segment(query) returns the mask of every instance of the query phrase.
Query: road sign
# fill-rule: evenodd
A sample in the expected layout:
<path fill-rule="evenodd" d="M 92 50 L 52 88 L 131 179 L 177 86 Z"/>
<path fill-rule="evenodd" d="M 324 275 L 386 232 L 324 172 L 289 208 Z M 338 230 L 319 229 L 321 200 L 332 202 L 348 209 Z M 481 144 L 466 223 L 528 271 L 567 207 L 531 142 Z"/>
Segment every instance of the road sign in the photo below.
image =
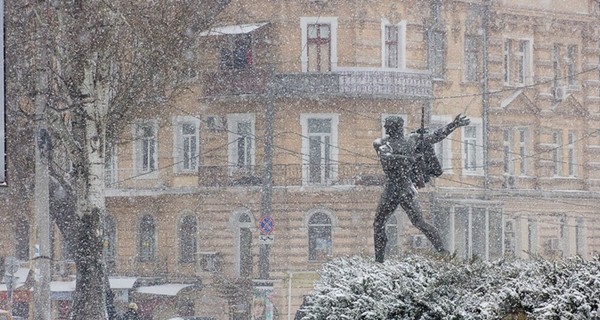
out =
<path fill-rule="evenodd" d="M 259 244 L 273 244 L 274 240 L 274 236 L 272 235 L 259 235 Z"/>
<path fill-rule="evenodd" d="M 258 227 L 260 231 L 261 235 L 270 235 L 274 228 L 274 221 L 272 217 L 270 216 L 262 216 L 258 223 Z"/>

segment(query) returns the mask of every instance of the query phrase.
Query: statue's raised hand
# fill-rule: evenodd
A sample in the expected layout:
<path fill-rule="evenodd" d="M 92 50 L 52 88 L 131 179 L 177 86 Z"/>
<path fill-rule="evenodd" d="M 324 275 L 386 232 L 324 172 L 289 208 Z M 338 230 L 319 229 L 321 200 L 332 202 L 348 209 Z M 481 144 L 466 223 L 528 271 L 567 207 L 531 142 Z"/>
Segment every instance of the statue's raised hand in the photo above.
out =
<path fill-rule="evenodd" d="M 455 127 L 457 127 L 466 126 L 470 124 L 470 119 L 467 118 L 467 117 L 460 114 L 459 113 L 453 121 L 454 128 Z"/>

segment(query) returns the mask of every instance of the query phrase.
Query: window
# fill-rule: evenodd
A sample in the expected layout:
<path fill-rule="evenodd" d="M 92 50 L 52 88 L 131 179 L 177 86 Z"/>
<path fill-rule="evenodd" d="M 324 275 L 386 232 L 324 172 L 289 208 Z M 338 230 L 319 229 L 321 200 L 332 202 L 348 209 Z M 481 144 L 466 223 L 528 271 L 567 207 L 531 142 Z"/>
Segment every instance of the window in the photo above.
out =
<path fill-rule="evenodd" d="M 519 159 L 520 163 L 519 164 L 520 174 L 523 176 L 527 174 L 527 144 L 526 146 L 527 140 L 527 129 L 525 128 L 520 128 L 518 129 L 519 139 Z"/>
<path fill-rule="evenodd" d="M 569 232 L 568 219 L 564 216 L 560 218 L 559 237 L 560 242 L 560 246 L 563 256 L 568 256 L 570 255 L 569 248 Z"/>
<path fill-rule="evenodd" d="M 398 220 L 395 213 L 388 218 L 385 227 L 385 231 L 388 241 L 385 248 L 385 256 L 395 255 L 399 253 L 399 242 L 398 244 L 399 235 Z"/>
<path fill-rule="evenodd" d="M 445 33 L 440 30 L 433 30 L 431 37 L 430 59 L 429 66 L 435 79 L 443 79 L 444 75 L 444 69 L 445 63 L 444 59 L 445 49 L 446 44 L 445 41 Z"/>
<path fill-rule="evenodd" d="M 250 113 L 246 114 L 232 114 L 228 115 L 227 123 L 228 127 L 229 155 L 228 154 L 229 166 L 230 175 L 236 172 L 243 172 L 248 173 L 252 172 L 255 164 L 255 115 Z"/>
<path fill-rule="evenodd" d="M 464 73 L 464 80 L 467 82 L 475 82 L 479 80 L 480 76 L 480 67 L 482 59 L 480 51 L 481 45 L 481 40 L 480 36 L 472 35 L 465 35 L 465 50 Z"/>
<path fill-rule="evenodd" d="M 309 252 L 309 261 L 323 261 L 330 257 L 332 253 L 332 225 L 330 217 L 325 212 L 316 212 L 309 217 L 308 224 Z"/>
<path fill-rule="evenodd" d="M 505 255 L 509 257 L 515 257 L 517 252 L 517 245 L 515 220 L 511 219 L 507 219 L 505 222 L 505 239 L 504 244 L 505 250 Z"/>
<path fill-rule="evenodd" d="M 240 277 L 251 277 L 252 275 L 253 264 L 252 245 L 252 226 L 253 228 L 252 218 L 249 213 L 242 213 L 238 218 L 238 246 L 239 250 L 237 259 L 239 264 L 239 270 L 238 270 Z"/>
<path fill-rule="evenodd" d="M 566 69 L 567 77 L 567 81 L 570 86 L 578 85 L 577 84 L 576 66 L 577 60 L 577 46 L 575 45 L 569 45 L 567 48 L 567 56 L 566 63 L 567 71 Z"/>
<path fill-rule="evenodd" d="M 62 260 L 73 260 L 74 258 L 74 253 L 72 245 L 67 240 L 67 239 L 63 237 L 61 232 L 61 243 L 62 247 L 61 250 L 62 256 Z"/>
<path fill-rule="evenodd" d="M 504 42 L 503 58 L 504 70 L 504 81 L 506 85 L 515 86 L 519 86 L 531 84 L 533 79 L 532 58 L 532 41 L 527 39 L 505 39 Z"/>
<path fill-rule="evenodd" d="M 14 230 L 15 234 L 15 257 L 19 260 L 23 261 L 27 261 L 30 259 L 29 254 L 30 232 L 30 226 L 29 221 L 24 218 L 17 218 L 15 228 Z"/>
<path fill-rule="evenodd" d="M 156 247 L 155 228 L 156 230 L 154 219 L 151 215 L 144 215 L 141 219 L 139 227 L 139 249 L 139 261 L 151 261 L 155 259 L 155 245 Z"/>
<path fill-rule="evenodd" d="M 463 158 L 462 156 L 463 164 L 463 172 L 467 174 L 483 174 L 483 158 L 482 135 L 481 121 L 477 119 L 471 119 L 471 124 L 462 128 Z"/>
<path fill-rule="evenodd" d="M 556 101 L 562 99 L 558 89 L 561 85 L 562 81 L 561 67 L 560 58 L 560 53 L 561 49 L 559 44 L 554 44 L 553 49 L 553 96 Z"/>
<path fill-rule="evenodd" d="M 338 115 L 332 114 L 301 114 L 303 135 L 302 140 L 303 181 L 308 184 L 328 184 L 334 181 L 337 177 L 337 133 Z"/>
<path fill-rule="evenodd" d="M 117 227 L 116 222 L 113 215 L 108 214 L 105 216 L 104 227 L 104 250 L 107 263 L 107 266 L 110 271 L 114 270 L 117 253 L 116 248 L 116 243 L 117 235 L 116 237 Z"/>
<path fill-rule="evenodd" d="M 197 258 L 197 222 L 196 217 L 191 215 L 187 215 L 182 218 L 179 231 L 180 235 L 180 262 L 187 263 L 191 262 L 195 262 Z"/>
<path fill-rule="evenodd" d="M 440 223 L 444 218 L 434 218 L 433 220 L 437 227 L 442 233 L 446 233 L 445 238 L 451 240 L 449 244 L 451 252 L 456 252 L 456 255 L 464 259 L 469 259 L 473 257 L 478 257 L 485 260 L 498 259 L 503 255 L 504 241 L 503 218 L 501 209 L 493 207 L 481 207 L 457 206 L 451 208 L 450 212 L 449 223 Z M 444 212 L 444 210 L 437 210 L 438 214 Z"/>
<path fill-rule="evenodd" d="M 576 254 L 580 256 L 584 256 L 585 254 L 585 239 L 584 230 L 585 232 L 584 223 L 584 219 L 582 218 L 577 218 L 576 221 L 576 226 L 575 230 L 576 234 L 575 236 L 576 246 Z"/>
<path fill-rule="evenodd" d="M 577 175 L 576 152 L 576 137 L 574 132 L 570 131 L 569 130 L 568 137 L 568 164 L 567 162 L 568 168 L 568 174 L 570 177 L 574 177 Z"/>
<path fill-rule="evenodd" d="M 510 74 L 511 64 L 510 57 L 510 53 L 512 50 L 512 42 L 510 39 L 506 39 L 504 43 L 503 52 L 503 75 L 504 83 L 508 85 L 511 81 Z"/>
<path fill-rule="evenodd" d="M 562 139 L 560 131 L 554 131 L 552 134 L 552 160 L 554 167 L 554 176 L 558 176 L 562 175 Z"/>
<path fill-rule="evenodd" d="M 242 70 L 248 68 L 252 65 L 252 37 L 248 34 L 238 34 L 240 35 L 227 36 L 226 41 L 220 51 L 220 65 L 222 70 Z"/>
<path fill-rule="evenodd" d="M 105 183 L 106 187 L 115 189 L 118 177 L 117 172 L 117 147 L 116 143 L 106 143 L 105 150 L 104 158 L 105 164 Z"/>
<path fill-rule="evenodd" d="M 395 25 L 390 24 L 386 19 L 382 19 L 382 67 L 387 68 L 405 68 L 405 37 L 406 21 Z"/>
<path fill-rule="evenodd" d="M 157 140 L 157 123 L 153 121 L 148 122 L 144 122 L 136 124 L 134 130 L 134 143 L 135 173 L 141 178 L 147 177 L 148 178 L 153 178 L 157 176 L 158 159 Z M 154 172 L 154 175 L 149 175 L 147 174 Z"/>
<path fill-rule="evenodd" d="M 174 121 L 174 144 L 173 155 L 175 164 L 174 169 L 180 172 L 196 172 L 198 168 L 199 158 L 199 126 L 200 120 L 193 117 L 176 117 Z"/>
<path fill-rule="evenodd" d="M 527 251 L 531 256 L 531 254 L 535 254 L 537 251 L 537 221 L 533 218 L 528 218 L 527 223 L 527 235 L 528 239 L 527 246 Z"/>
<path fill-rule="evenodd" d="M 334 70 L 337 66 L 337 17 L 301 17 L 302 43 L 302 54 L 301 59 L 303 72 L 326 72 Z"/>
<path fill-rule="evenodd" d="M 510 175 L 514 174 L 513 170 L 512 161 L 512 137 L 511 130 L 513 129 L 504 129 L 503 134 L 504 137 L 503 142 L 503 146 L 504 160 L 503 158 L 504 166 L 504 173 Z"/>

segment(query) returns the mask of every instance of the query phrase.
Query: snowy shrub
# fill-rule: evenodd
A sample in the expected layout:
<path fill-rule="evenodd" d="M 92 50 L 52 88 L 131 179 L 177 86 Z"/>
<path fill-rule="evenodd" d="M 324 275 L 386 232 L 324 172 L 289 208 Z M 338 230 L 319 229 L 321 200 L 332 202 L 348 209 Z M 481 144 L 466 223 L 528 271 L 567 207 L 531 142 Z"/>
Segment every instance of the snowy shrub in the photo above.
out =
<path fill-rule="evenodd" d="M 600 303 L 600 259 L 587 261 L 577 258 L 554 262 L 539 259 L 526 261 L 514 260 L 505 260 L 494 262 L 472 261 L 468 263 L 455 260 L 413 255 L 396 260 L 391 259 L 382 264 L 361 257 L 339 258 L 324 265 L 321 271 L 321 278 L 316 284 L 313 293 L 302 308 L 305 313 L 304 320 L 330 319 L 499 319 L 522 312 L 532 319 L 595 319 Z"/>

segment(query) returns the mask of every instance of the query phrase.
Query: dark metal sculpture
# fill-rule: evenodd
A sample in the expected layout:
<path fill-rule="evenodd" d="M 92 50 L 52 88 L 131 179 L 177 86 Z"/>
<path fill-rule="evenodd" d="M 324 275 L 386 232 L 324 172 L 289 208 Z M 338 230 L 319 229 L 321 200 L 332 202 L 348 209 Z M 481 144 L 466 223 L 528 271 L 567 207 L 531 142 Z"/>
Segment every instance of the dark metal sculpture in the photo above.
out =
<path fill-rule="evenodd" d="M 466 126 L 471 122 L 468 118 L 459 114 L 454 120 L 447 125 L 432 132 L 428 132 L 423 126 L 416 132 L 405 137 L 403 133 L 404 120 L 396 116 L 386 118 L 384 126 L 387 135 L 382 139 L 376 139 L 373 144 L 378 155 L 386 177 L 384 188 L 376 213 L 374 224 L 374 236 L 375 256 L 376 262 L 383 262 L 387 240 L 385 229 L 385 223 L 399 205 L 405 211 L 412 224 L 422 232 L 429 239 L 436 250 L 440 252 L 446 252 L 443 242 L 438 230 L 424 220 L 422 210 L 417 198 L 417 190 L 415 186 L 421 187 L 430 180 L 431 176 L 439 176 L 443 171 L 434 153 L 433 144 L 440 142 L 456 129 L 462 126 Z"/>

